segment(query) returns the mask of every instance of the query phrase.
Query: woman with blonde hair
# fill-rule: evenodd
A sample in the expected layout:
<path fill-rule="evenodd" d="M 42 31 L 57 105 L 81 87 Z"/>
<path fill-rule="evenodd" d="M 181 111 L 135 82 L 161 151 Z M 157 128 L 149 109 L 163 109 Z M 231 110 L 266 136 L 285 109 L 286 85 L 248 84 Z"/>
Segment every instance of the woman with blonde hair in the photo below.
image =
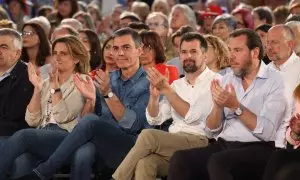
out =
<path fill-rule="evenodd" d="M 66 36 L 55 40 L 52 46 L 52 58 L 51 67 L 49 70 L 49 78 L 43 80 L 40 70 L 34 66 L 30 61 L 28 65 L 28 73 L 29 79 L 34 87 L 34 92 L 30 102 L 27 107 L 25 116 L 25 120 L 31 128 L 21 130 L 12 135 L 0 149 L 0 179 L 5 179 L 6 174 L 16 158 L 24 153 L 28 153 L 40 161 L 46 160 L 53 153 L 60 143 L 72 130 L 83 115 L 90 111 L 95 105 L 96 92 L 95 88 L 90 88 L 90 94 L 83 94 L 79 91 L 82 87 L 81 80 L 84 76 L 88 84 L 93 84 L 92 80 L 84 74 L 89 73 L 89 55 L 83 44 L 75 36 Z M 77 165 L 73 167 L 80 168 L 71 172 L 75 173 L 79 173 L 83 167 Z"/>
<path fill-rule="evenodd" d="M 204 36 L 208 44 L 208 47 L 206 64 L 208 67 L 210 69 L 215 72 L 217 72 L 222 75 L 226 74 L 226 73 L 231 71 L 230 67 L 230 53 L 227 45 L 218 37 L 211 35 L 206 35 Z"/>

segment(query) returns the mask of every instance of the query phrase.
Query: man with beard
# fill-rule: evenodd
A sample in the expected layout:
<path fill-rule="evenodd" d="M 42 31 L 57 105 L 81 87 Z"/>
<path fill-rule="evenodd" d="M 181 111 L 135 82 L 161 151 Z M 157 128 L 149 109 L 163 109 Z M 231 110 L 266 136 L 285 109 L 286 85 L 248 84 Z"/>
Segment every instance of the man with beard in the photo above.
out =
<path fill-rule="evenodd" d="M 284 89 L 283 80 L 279 72 L 266 66 L 261 60 L 263 57 L 263 48 L 262 43 L 259 37 L 253 30 L 247 29 L 240 29 L 235 31 L 230 35 L 229 42 L 231 66 L 233 73 L 229 73 L 224 76 L 221 81 L 217 80 L 213 80 L 211 84 L 211 94 L 213 98 L 213 108 L 206 121 L 206 133 L 216 136 L 216 141 L 211 143 L 206 147 L 189 150 L 177 151 L 170 160 L 168 179 L 175 180 L 203 179 L 218 180 L 230 180 L 238 174 L 238 179 L 259 179 L 262 174 L 271 153 L 275 148 L 276 131 L 285 114 L 286 100 L 284 97 Z M 236 175 L 232 172 L 240 172 Z"/>
<path fill-rule="evenodd" d="M 148 70 L 148 78 L 150 82 L 150 97 L 146 112 L 146 116 L 149 124 L 154 125 L 159 125 L 172 117 L 173 123 L 169 128 L 169 132 L 152 129 L 143 130 L 139 136 L 135 144 L 121 164 L 115 172 L 113 176 L 115 179 L 130 180 L 135 176 L 135 179 L 152 180 L 156 179 L 156 176 L 166 176 L 168 171 L 169 160 L 173 153 L 178 150 L 188 149 L 198 147 L 203 147 L 208 145 L 208 140 L 204 133 L 205 121 L 212 108 L 213 102 L 210 93 L 210 85 L 212 80 L 221 76 L 208 69 L 205 63 L 206 58 L 207 44 L 206 40 L 199 33 L 187 33 L 181 38 L 180 49 L 180 56 L 186 76 L 176 81 L 170 86 L 167 78 L 160 74 L 156 69 L 152 68 Z M 159 101 L 162 94 L 164 99 Z"/>

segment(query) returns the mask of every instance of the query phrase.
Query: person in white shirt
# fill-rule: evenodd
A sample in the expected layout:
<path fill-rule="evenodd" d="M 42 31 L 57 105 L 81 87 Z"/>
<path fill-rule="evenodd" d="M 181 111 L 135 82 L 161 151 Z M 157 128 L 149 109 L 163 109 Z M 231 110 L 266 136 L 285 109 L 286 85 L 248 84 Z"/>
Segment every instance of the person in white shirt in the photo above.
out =
<path fill-rule="evenodd" d="M 135 175 L 135 179 L 152 180 L 156 179 L 156 176 L 166 176 L 168 168 L 169 160 L 173 153 L 178 150 L 187 149 L 198 147 L 203 147 L 208 145 L 208 140 L 205 134 L 205 121 L 212 108 L 212 97 L 210 94 L 210 85 L 212 80 L 221 76 L 207 68 L 205 62 L 207 57 L 206 54 L 208 46 L 204 37 L 197 33 L 192 32 L 183 35 L 180 45 L 180 58 L 187 76 L 175 81 L 170 86 L 166 77 L 162 76 L 158 71 L 153 68 L 148 71 L 148 78 L 150 82 L 150 97 L 146 112 L 147 121 L 151 125 L 159 125 L 172 117 L 173 123 L 169 128 L 169 132 L 152 129 L 147 129 L 142 131 L 137 140 L 135 145 L 131 150 L 115 172 L 113 178 L 119 180 L 131 180 Z M 160 101 L 160 95 L 163 95 L 163 99 Z"/>
<path fill-rule="evenodd" d="M 294 110 L 293 96 L 293 92 L 296 87 L 300 82 L 300 57 L 297 56 L 293 50 L 295 43 L 295 37 L 292 31 L 288 26 L 284 25 L 276 25 L 269 30 L 267 34 L 267 54 L 269 58 L 272 62 L 267 65 L 280 71 L 282 75 L 284 80 L 285 92 L 285 96 L 288 103 L 287 114 L 280 126 L 277 133 L 276 143 L 276 147 L 281 148 L 285 148 L 286 146 L 285 133 L 287 129 L 288 124 Z"/>
<path fill-rule="evenodd" d="M 214 180 L 251 179 L 259 179 L 269 159 L 270 154 L 275 150 L 275 145 L 276 131 L 285 114 L 286 100 L 284 97 L 284 89 L 283 80 L 279 72 L 266 66 L 262 60 L 263 56 L 263 45 L 257 33 L 249 29 L 239 29 L 230 34 L 229 43 L 231 68 L 234 73 L 228 73 L 222 77 L 221 83 L 219 80 L 214 80 L 211 85 L 211 92 L 213 99 L 213 108 L 206 121 L 206 130 L 208 134 L 217 135 L 216 142 L 210 143 L 207 147 L 197 148 L 189 150 L 183 150 L 175 152 L 171 159 L 168 174 L 168 180 L 175 180 L 206 179 Z"/>

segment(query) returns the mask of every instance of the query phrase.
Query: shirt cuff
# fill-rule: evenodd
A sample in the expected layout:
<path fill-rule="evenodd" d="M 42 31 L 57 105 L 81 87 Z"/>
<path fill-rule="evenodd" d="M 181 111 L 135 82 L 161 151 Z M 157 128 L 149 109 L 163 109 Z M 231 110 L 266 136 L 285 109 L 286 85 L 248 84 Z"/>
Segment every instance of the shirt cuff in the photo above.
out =
<path fill-rule="evenodd" d="M 255 129 L 252 131 L 254 134 L 262 134 L 263 132 L 263 131 L 264 127 L 263 129 L 264 124 L 263 123 L 264 119 L 259 117 L 258 115 L 257 117 L 257 121 Z"/>
<path fill-rule="evenodd" d="M 136 120 L 137 116 L 135 112 L 133 110 L 125 108 L 125 111 L 123 117 L 120 119 L 119 124 L 121 126 L 126 129 L 131 129 L 133 125 Z"/>

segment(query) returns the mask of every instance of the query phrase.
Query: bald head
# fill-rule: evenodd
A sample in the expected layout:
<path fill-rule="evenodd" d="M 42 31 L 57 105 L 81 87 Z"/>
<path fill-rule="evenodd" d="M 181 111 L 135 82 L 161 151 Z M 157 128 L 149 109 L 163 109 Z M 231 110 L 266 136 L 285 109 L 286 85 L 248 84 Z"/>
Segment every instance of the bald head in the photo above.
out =
<path fill-rule="evenodd" d="M 281 24 L 279 25 L 273 26 L 273 27 L 269 29 L 268 33 L 268 37 L 270 33 L 270 35 L 275 35 L 275 37 L 282 36 L 283 39 L 284 37 L 284 40 L 292 40 L 296 37 L 295 36 L 292 30 L 289 26 Z"/>
<path fill-rule="evenodd" d="M 295 38 L 294 34 L 290 27 L 286 25 L 277 25 L 269 29 L 269 30 L 267 34 L 267 54 L 270 60 L 272 60 L 276 66 L 279 66 L 285 62 L 286 62 L 293 52 L 294 46 L 295 46 L 295 42 L 294 38 Z"/>

